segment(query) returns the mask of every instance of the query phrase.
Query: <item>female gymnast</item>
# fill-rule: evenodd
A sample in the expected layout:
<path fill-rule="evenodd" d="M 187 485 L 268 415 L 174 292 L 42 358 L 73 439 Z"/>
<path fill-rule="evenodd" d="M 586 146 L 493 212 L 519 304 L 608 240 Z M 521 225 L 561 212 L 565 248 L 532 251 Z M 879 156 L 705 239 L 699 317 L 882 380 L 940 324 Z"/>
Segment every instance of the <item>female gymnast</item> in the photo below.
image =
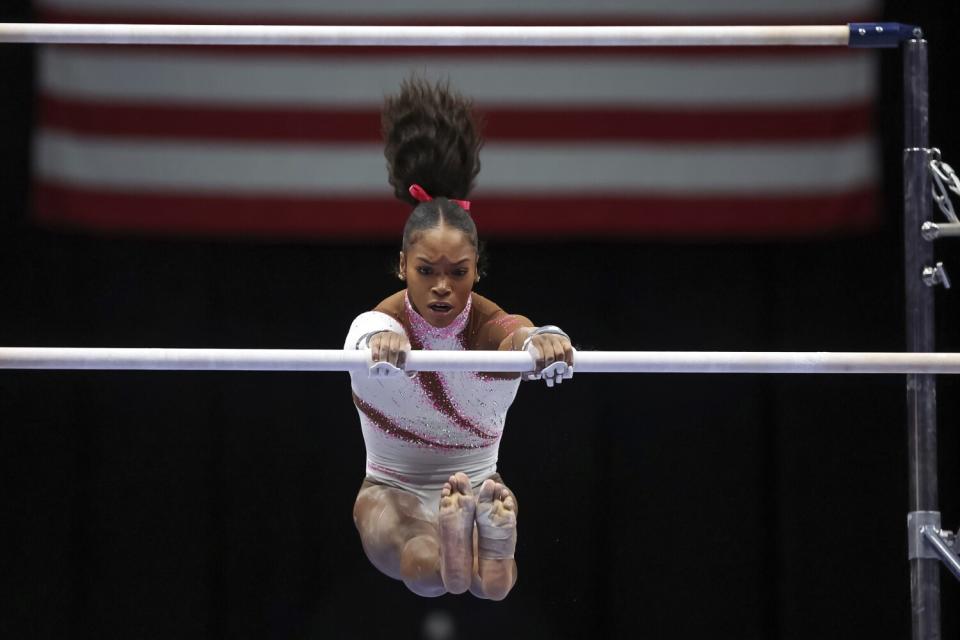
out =
<path fill-rule="evenodd" d="M 461 372 L 421 373 L 385 377 L 351 374 L 351 384 L 367 451 L 366 475 L 354 505 L 354 519 L 366 554 L 375 567 L 423 597 L 469 591 L 479 598 L 503 600 L 516 582 L 517 500 L 495 469 L 506 414 L 520 383 L 520 375 Z M 480 169 L 479 152 L 482 142 L 470 102 L 446 86 L 414 78 L 404 82 L 398 95 L 386 98 L 381 120 L 390 182 L 398 198 L 414 206 L 404 227 L 398 274 L 407 287 L 356 318 L 345 341 L 346 349 L 370 349 L 372 361 L 403 368 L 409 349 L 462 350 L 531 350 L 537 366 L 527 379 L 545 378 L 551 387 L 563 379 L 553 371 L 572 365 L 574 352 L 568 336 L 555 326 L 534 327 L 526 317 L 508 314 L 490 300 L 471 291 L 480 277 L 480 246 L 466 198 Z"/>

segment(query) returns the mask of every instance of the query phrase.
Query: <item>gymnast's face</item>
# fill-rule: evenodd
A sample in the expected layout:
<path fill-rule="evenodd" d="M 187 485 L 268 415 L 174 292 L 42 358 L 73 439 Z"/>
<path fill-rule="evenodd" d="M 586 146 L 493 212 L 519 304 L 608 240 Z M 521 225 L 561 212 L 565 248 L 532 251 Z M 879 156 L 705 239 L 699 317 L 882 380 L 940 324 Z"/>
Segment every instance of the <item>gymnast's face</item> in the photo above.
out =
<path fill-rule="evenodd" d="M 466 235 L 458 229 L 442 225 L 419 233 L 414 242 L 409 245 L 407 252 L 400 252 L 400 271 L 406 280 L 408 295 L 415 310 L 434 327 L 446 327 L 462 312 L 468 300 L 477 277 L 477 252 Z"/>

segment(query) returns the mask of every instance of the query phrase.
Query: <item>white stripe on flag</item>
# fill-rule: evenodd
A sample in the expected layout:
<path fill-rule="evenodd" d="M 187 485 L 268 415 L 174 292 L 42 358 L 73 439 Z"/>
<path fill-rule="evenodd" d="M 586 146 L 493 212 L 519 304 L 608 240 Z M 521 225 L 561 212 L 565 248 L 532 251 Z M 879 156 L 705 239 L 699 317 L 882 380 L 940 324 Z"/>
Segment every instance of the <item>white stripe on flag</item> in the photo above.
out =
<path fill-rule="evenodd" d="M 629 15 L 636 14 L 699 18 L 704 14 L 718 17 L 752 15 L 786 16 L 862 14 L 879 9 L 877 0 L 832 0 L 826 4 L 802 0 L 682 0 L 650 0 L 641 3 L 634 0 L 527 0 L 457 0 L 405 0 L 401 2 L 373 2 L 363 0 L 346 3 L 341 0 L 222 0 L 153 0 L 146 2 L 127 0 L 42 0 L 37 3 L 42 8 L 63 10 L 145 12 L 168 12 L 188 15 L 192 13 L 222 14 L 226 17 L 235 17 L 239 14 L 270 14 L 278 17 L 332 15 L 343 16 L 346 24 L 350 16 L 421 17 L 425 15 L 470 15 L 531 16 L 551 14 Z"/>
<path fill-rule="evenodd" d="M 865 137 L 834 143 L 778 145 L 643 145 L 564 144 L 553 145 L 491 144 L 483 150 L 484 169 L 476 192 L 485 195 L 511 193 L 643 194 L 648 195 L 707 193 L 714 195 L 819 194 L 844 191 L 869 184 L 875 176 L 875 155 L 872 142 Z M 134 190 L 167 189 L 200 193 L 326 195 L 369 194 L 389 191 L 381 145 L 323 145 L 197 144 L 134 139 L 82 137 L 49 130 L 38 133 L 34 158 L 39 177 L 77 186 Z"/>
<path fill-rule="evenodd" d="M 661 58 L 618 56 L 586 61 L 569 54 L 540 59 L 505 56 L 491 59 L 458 58 L 454 55 L 377 58 L 325 58 L 321 60 L 292 56 L 234 57 L 223 54 L 137 52 L 129 50 L 47 47 L 40 54 L 40 85 L 43 91 L 56 96 L 96 99 L 148 100 L 163 103 L 266 105 L 380 106 L 385 91 L 392 91 L 414 70 L 432 78 L 450 77 L 457 89 L 484 105 L 621 105 L 774 106 L 795 106 L 866 101 L 876 93 L 876 56 L 844 51 L 811 59 L 769 56 L 740 59 Z"/>

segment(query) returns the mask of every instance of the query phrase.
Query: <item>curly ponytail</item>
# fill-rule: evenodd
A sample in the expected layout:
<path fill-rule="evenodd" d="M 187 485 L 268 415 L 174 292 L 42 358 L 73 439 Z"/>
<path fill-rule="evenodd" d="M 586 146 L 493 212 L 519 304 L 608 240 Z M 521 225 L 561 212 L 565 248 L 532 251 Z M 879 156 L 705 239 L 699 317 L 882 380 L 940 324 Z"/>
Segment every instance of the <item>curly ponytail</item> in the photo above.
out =
<path fill-rule="evenodd" d="M 454 203 L 450 199 L 466 199 L 480 170 L 479 151 L 483 144 L 480 132 L 480 123 L 472 109 L 472 101 L 451 89 L 448 81 L 432 84 L 422 78 L 412 76 L 402 82 L 399 93 L 385 98 L 381 119 L 389 181 L 398 199 L 415 206 L 406 223 L 403 236 L 403 250 L 406 251 L 418 233 L 444 224 L 462 230 L 480 254 L 476 227 L 469 213 Z M 426 202 L 418 202 L 408 191 L 412 184 L 420 184 L 434 199 Z"/>

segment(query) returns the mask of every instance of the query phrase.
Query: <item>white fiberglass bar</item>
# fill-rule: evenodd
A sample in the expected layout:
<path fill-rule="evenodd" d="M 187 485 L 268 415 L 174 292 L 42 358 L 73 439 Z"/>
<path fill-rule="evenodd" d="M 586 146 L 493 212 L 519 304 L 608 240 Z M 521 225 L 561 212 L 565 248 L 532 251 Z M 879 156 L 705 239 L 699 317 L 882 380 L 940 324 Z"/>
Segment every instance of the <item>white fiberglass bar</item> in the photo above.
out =
<path fill-rule="evenodd" d="M 580 351 L 575 354 L 574 370 L 578 373 L 756 373 L 903 374 L 907 373 L 960 374 L 960 353 L 841 353 L 819 352 L 670 352 Z M 0 347 L 0 369 L 174 370 L 239 371 L 340 371 L 363 370 L 369 367 L 368 351 L 322 350 L 168 349 L 154 348 L 66 348 Z M 533 356 L 524 352 L 474 351 L 412 351 L 406 368 L 411 371 L 457 371 L 524 372 L 533 369 Z"/>
<path fill-rule="evenodd" d="M 749 46 L 776 45 L 805 46 L 847 46 L 850 38 L 849 25 L 821 26 L 530 26 L 293 26 L 207 25 L 74 24 L 0 23 L 0 42 L 82 44 L 331 46 Z"/>

